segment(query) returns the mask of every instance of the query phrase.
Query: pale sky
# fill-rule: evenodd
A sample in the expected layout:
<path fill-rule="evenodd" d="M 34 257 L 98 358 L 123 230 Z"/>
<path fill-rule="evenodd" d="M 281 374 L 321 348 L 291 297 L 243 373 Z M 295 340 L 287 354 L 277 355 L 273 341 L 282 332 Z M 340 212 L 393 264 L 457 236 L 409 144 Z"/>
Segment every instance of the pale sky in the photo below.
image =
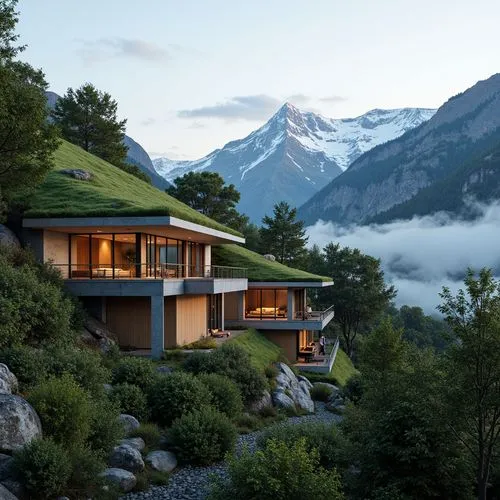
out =
<path fill-rule="evenodd" d="M 282 103 L 288 100 L 302 109 L 313 109 L 328 117 L 337 118 L 357 116 L 373 108 L 420 107 L 437 107 L 450 97 L 499 71 L 500 65 L 500 31 L 498 27 L 500 4 L 498 0 L 269 0 L 141 0 L 19 0 L 21 42 L 29 45 L 22 58 L 44 70 L 51 89 L 60 94 L 87 81 L 108 92 L 118 101 L 120 117 L 128 119 L 127 132 L 151 154 L 180 159 L 193 159 L 201 157 L 231 140 L 243 137 L 264 123 Z"/>

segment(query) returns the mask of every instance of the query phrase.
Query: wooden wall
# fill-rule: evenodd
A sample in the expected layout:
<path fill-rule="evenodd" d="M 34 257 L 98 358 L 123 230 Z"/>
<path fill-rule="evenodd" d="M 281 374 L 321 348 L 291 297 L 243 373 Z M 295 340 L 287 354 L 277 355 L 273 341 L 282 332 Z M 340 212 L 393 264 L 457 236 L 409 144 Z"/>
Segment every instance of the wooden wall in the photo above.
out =
<path fill-rule="evenodd" d="M 284 354 L 289 361 L 294 362 L 297 360 L 297 348 L 298 336 L 299 332 L 294 330 L 289 331 L 285 330 L 281 331 L 265 330 L 259 330 L 266 338 L 277 345 L 283 349 Z"/>
<path fill-rule="evenodd" d="M 164 342 L 165 348 L 175 348 L 177 345 L 177 297 L 173 296 L 169 297 L 165 297 L 164 310 Z"/>
<path fill-rule="evenodd" d="M 241 292 L 233 292 L 229 293 L 224 293 L 224 314 L 225 320 L 235 320 L 244 319 L 239 317 L 238 310 L 238 304 Z"/>
<path fill-rule="evenodd" d="M 177 344 L 180 345 L 193 342 L 199 339 L 207 334 L 207 295 L 194 295 L 192 296 L 177 296 L 177 308 L 176 312 L 177 318 Z"/>

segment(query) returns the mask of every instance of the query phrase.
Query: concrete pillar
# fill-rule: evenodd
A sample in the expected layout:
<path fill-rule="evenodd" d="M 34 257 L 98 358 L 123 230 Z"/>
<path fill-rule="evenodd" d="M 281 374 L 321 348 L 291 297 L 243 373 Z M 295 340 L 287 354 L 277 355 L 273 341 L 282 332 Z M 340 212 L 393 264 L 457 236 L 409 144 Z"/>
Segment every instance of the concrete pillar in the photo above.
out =
<path fill-rule="evenodd" d="M 225 294 L 223 293 L 221 293 L 221 329 L 224 330 L 225 326 L 225 314 L 224 316 L 225 310 L 225 306 L 224 302 Z"/>
<path fill-rule="evenodd" d="M 294 291 L 292 288 L 288 288 L 287 291 L 287 317 L 288 321 L 292 321 L 293 319 L 294 299 Z"/>
<path fill-rule="evenodd" d="M 151 296 L 151 355 L 153 359 L 160 359 L 163 354 L 164 348 L 164 297 L 161 295 Z"/>
<path fill-rule="evenodd" d="M 237 302 L 237 320 L 241 320 L 245 319 L 245 293 L 244 291 L 235 292 L 239 295 L 236 296 L 238 297 Z"/>

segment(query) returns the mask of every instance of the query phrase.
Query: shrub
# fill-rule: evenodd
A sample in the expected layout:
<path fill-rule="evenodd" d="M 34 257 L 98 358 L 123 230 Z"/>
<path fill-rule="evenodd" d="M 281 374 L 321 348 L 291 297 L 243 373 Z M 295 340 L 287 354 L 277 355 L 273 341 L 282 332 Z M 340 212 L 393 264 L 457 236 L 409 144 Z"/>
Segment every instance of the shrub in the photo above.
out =
<path fill-rule="evenodd" d="M 121 413 L 129 414 L 135 417 L 139 420 L 147 419 L 149 414 L 149 410 L 146 397 L 142 390 L 137 386 L 125 383 L 114 386 L 109 398 L 117 405 Z"/>
<path fill-rule="evenodd" d="M 134 357 L 124 357 L 112 371 L 112 384 L 121 384 L 126 383 L 138 386 L 143 390 L 147 390 L 154 381 L 157 375 L 156 373 L 155 366 L 149 359 Z"/>
<path fill-rule="evenodd" d="M 349 379 L 343 389 L 343 395 L 348 399 L 355 403 L 359 402 L 362 396 L 363 392 L 362 376 L 360 374 L 356 374 Z"/>
<path fill-rule="evenodd" d="M 199 376 L 199 380 L 207 387 L 211 395 L 211 404 L 219 411 L 226 414 L 229 418 L 233 418 L 239 415 L 243 409 L 243 406 L 241 393 L 237 385 L 227 377 L 219 374 L 212 373 L 210 374 L 203 374 Z"/>
<path fill-rule="evenodd" d="M 56 442 L 68 447 L 76 447 L 82 445 L 90 433 L 91 409 L 89 396 L 75 381 L 70 375 L 65 374 L 59 379 L 53 378 L 43 381 L 33 388 L 29 395 L 28 400 L 39 415 L 44 433 L 53 438 Z"/>
<path fill-rule="evenodd" d="M 147 448 L 152 449 L 157 449 L 160 444 L 161 434 L 160 430 L 156 424 L 148 423 L 142 423 L 140 427 L 135 430 L 131 433 L 131 437 L 139 437 L 143 439 L 145 443 Z"/>
<path fill-rule="evenodd" d="M 338 467 L 345 468 L 348 466 L 347 451 L 347 441 L 336 424 L 318 423 L 301 423 L 299 424 L 288 424 L 277 426 L 264 430 L 257 440 L 258 446 L 262 448 L 266 446 L 269 441 L 273 440 L 282 442 L 291 447 L 300 439 L 304 439 L 306 446 L 309 451 L 315 449 L 318 451 L 320 464 L 327 468 Z"/>
<path fill-rule="evenodd" d="M 327 402 L 330 397 L 331 396 L 333 391 L 332 390 L 329 386 L 321 384 L 312 387 L 310 391 L 310 395 L 313 400 L 318 401 Z"/>
<path fill-rule="evenodd" d="M 106 466 L 102 456 L 89 448 L 76 448 L 71 452 L 69 458 L 72 471 L 68 483 L 68 489 L 76 498 L 87 498 L 98 493 L 103 485 L 103 481 L 99 478 L 99 474 L 104 470 Z"/>
<path fill-rule="evenodd" d="M 191 374 L 182 372 L 175 372 L 170 375 L 157 378 L 156 382 L 152 385 L 148 396 L 148 400 L 151 411 L 152 420 L 162 426 L 168 426 L 177 418 L 201 406 L 210 402 L 210 394 L 205 386 Z"/>
<path fill-rule="evenodd" d="M 279 372 L 278 368 L 274 365 L 270 365 L 265 368 L 264 373 L 267 379 L 272 380 L 274 380 L 277 376 L 279 373 Z"/>
<path fill-rule="evenodd" d="M 291 446 L 281 441 L 271 440 L 267 443 L 265 449 L 252 454 L 246 448 L 239 458 L 234 455 L 229 461 L 229 480 L 225 481 L 221 478 L 215 478 L 209 500 L 228 500 L 236 498 L 243 500 L 249 500 L 257 498 L 261 500 L 294 499 L 340 500 L 344 498 L 341 489 L 341 485 L 339 477 L 335 470 L 327 471 L 319 465 L 318 453 L 314 450 L 308 450 L 304 439 L 300 439 Z"/>
<path fill-rule="evenodd" d="M 184 370 L 195 374 L 206 373 L 211 373 L 216 371 L 215 363 L 214 365 L 213 360 L 213 353 L 197 352 L 195 351 L 187 357 L 184 361 L 183 366 Z"/>
<path fill-rule="evenodd" d="M 23 392 L 35 384 L 43 380 L 47 374 L 47 369 L 45 365 L 45 358 L 41 350 L 28 346 L 15 346 L 0 351 L 0 363 L 6 364 L 9 368 L 17 377 L 20 391 Z"/>
<path fill-rule="evenodd" d="M 118 421 L 119 411 L 115 405 L 107 399 L 104 398 L 93 402 L 92 409 L 92 417 L 90 425 L 90 431 L 87 442 L 88 446 L 97 453 L 103 456 L 107 456 L 110 451 L 123 436 L 124 432 L 122 424 Z"/>
<path fill-rule="evenodd" d="M 278 413 L 275 407 L 268 405 L 270 406 L 265 406 L 260 409 L 258 413 L 261 417 L 266 418 L 274 418 L 278 416 Z"/>
<path fill-rule="evenodd" d="M 56 497 L 62 493 L 69 479 L 71 471 L 71 465 L 67 454 L 64 448 L 60 445 L 49 439 L 43 439 L 32 441 L 19 451 L 14 454 L 14 467 L 17 472 L 19 478 L 29 494 L 36 498 L 48 499 Z"/>
<path fill-rule="evenodd" d="M 237 436 L 236 429 L 227 417 L 210 406 L 205 406 L 184 415 L 173 423 L 170 433 L 170 438 L 179 460 L 184 463 L 209 464 L 221 460 L 228 451 L 232 450 Z"/>
<path fill-rule="evenodd" d="M 236 418 L 235 423 L 240 434 L 246 434 L 258 429 L 261 428 L 261 422 L 258 416 L 246 413 L 244 413 Z"/>

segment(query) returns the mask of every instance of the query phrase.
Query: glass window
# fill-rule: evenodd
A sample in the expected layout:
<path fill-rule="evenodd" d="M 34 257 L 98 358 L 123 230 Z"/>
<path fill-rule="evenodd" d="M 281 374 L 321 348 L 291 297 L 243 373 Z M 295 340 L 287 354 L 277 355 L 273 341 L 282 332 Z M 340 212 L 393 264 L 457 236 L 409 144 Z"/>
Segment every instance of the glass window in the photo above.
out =
<path fill-rule="evenodd" d="M 287 289 L 251 289 L 246 291 L 246 308 L 245 317 L 251 319 L 285 319 L 287 316 Z"/>

